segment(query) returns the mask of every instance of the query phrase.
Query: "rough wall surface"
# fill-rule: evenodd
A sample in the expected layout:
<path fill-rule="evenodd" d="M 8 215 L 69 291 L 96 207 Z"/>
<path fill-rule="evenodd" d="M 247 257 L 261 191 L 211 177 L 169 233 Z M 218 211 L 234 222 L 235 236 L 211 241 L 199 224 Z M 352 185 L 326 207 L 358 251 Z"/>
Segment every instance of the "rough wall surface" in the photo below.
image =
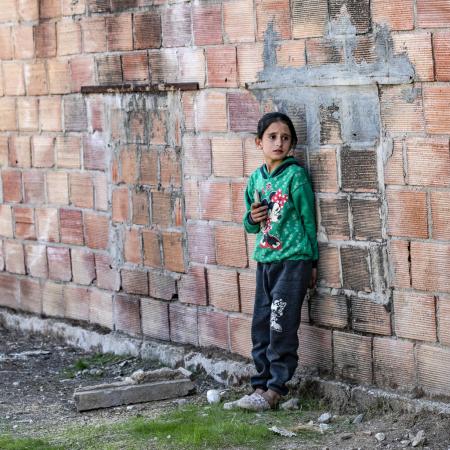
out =
<path fill-rule="evenodd" d="M 136 336 L 224 349 L 249 357 L 250 329 L 256 267 L 250 257 L 255 238 L 244 233 L 241 223 L 246 178 L 262 161 L 252 134 L 262 112 L 278 108 L 292 116 L 301 139 L 295 154 L 310 171 L 316 193 L 320 249 L 318 292 L 303 307 L 299 354 L 301 367 L 350 381 L 429 394 L 448 395 L 450 384 L 450 162 L 449 147 L 450 125 L 450 7 L 440 0 L 246 0 L 200 1 L 124 0 L 1 0 L 0 5 L 0 154 L 1 176 L 0 232 L 0 305 L 37 314 L 84 321 Z M 81 86 L 197 82 L 200 89 L 186 92 L 81 94 Z"/>

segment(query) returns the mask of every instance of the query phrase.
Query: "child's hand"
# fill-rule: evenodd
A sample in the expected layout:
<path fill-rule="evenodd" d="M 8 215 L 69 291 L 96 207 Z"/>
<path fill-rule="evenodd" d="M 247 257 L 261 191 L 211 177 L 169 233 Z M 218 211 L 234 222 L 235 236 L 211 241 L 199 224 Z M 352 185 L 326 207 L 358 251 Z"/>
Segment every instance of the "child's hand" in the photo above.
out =
<path fill-rule="evenodd" d="M 311 279 L 310 278 L 309 288 L 312 289 L 316 287 L 317 279 L 317 268 L 312 268 Z"/>
<path fill-rule="evenodd" d="M 261 206 L 261 203 L 253 203 L 251 206 L 251 212 L 250 214 L 252 219 L 255 223 L 259 223 L 262 222 L 267 219 L 268 215 L 267 212 L 268 206 L 266 205 Z"/>

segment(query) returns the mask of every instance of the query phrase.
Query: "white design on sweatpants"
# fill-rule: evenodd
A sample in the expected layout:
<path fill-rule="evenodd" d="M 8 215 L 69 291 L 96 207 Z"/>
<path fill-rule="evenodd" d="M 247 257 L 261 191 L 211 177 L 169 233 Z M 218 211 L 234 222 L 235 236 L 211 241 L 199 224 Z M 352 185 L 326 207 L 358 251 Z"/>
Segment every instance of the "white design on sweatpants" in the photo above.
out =
<path fill-rule="evenodd" d="M 282 316 L 287 303 L 285 302 L 281 299 L 276 299 L 272 302 L 271 306 L 270 327 L 270 328 L 278 332 L 283 332 L 282 328 L 278 322 L 278 319 Z"/>

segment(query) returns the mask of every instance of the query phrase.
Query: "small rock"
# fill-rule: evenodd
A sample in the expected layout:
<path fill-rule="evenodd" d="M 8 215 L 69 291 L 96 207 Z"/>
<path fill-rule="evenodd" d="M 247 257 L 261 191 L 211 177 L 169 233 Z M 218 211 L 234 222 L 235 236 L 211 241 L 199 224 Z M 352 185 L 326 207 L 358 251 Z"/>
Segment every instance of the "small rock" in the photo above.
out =
<path fill-rule="evenodd" d="M 134 409 L 134 405 L 130 405 L 126 407 L 126 410 L 129 411 Z"/>
<path fill-rule="evenodd" d="M 318 419 L 318 422 L 321 423 L 326 424 L 330 422 L 332 418 L 332 416 L 329 412 L 325 412 L 327 413 L 323 413 Z"/>
<path fill-rule="evenodd" d="M 340 436 L 341 440 L 347 440 L 352 439 L 353 435 L 351 433 L 347 433 Z"/>
<path fill-rule="evenodd" d="M 272 426 L 269 430 L 284 437 L 293 437 L 297 436 L 296 434 L 286 429 L 275 426 Z"/>
<path fill-rule="evenodd" d="M 373 431 L 369 430 L 365 431 L 363 431 L 363 435 L 364 434 L 368 436 L 372 436 L 373 435 Z"/>
<path fill-rule="evenodd" d="M 14 387 L 15 385 L 15 387 L 19 386 L 20 383 L 17 381 L 16 381 L 12 383 Z"/>
<path fill-rule="evenodd" d="M 219 390 L 213 389 L 209 389 L 206 394 L 207 400 L 209 404 L 215 404 L 220 402 L 221 398 L 221 393 Z"/>
<path fill-rule="evenodd" d="M 352 423 L 355 424 L 359 424 L 363 422 L 364 418 L 364 414 L 360 414 L 358 415 L 357 415 L 354 419 Z"/>
<path fill-rule="evenodd" d="M 319 426 L 320 432 L 323 433 L 326 431 L 328 431 L 330 427 L 330 425 L 325 423 L 320 423 Z"/>
<path fill-rule="evenodd" d="M 188 400 L 186 399 L 177 399 L 173 401 L 173 403 L 179 405 L 177 406 L 182 406 L 188 403 Z"/>
<path fill-rule="evenodd" d="M 314 424 L 314 423 L 311 419 L 308 423 L 309 426 L 313 426 Z"/>
<path fill-rule="evenodd" d="M 299 401 L 297 398 L 293 398 L 285 402 L 280 405 L 280 408 L 284 410 L 298 410 L 299 408 Z"/>
<path fill-rule="evenodd" d="M 407 447 L 411 444 L 411 440 L 407 439 L 408 440 L 401 440 L 400 443 L 403 447 Z"/>
<path fill-rule="evenodd" d="M 425 439 L 425 434 L 424 430 L 420 430 L 416 435 L 412 441 L 411 445 L 413 446 L 411 447 L 416 447 L 420 445 L 425 443 L 426 437 Z"/>
<path fill-rule="evenodd" d="M 380 442 L 384 441 L 386 439 L 386 435 L 385 434 L 380 432 L 380 433 L 375 434 L 375 436 L 374 436 L 377 441 Z"/>

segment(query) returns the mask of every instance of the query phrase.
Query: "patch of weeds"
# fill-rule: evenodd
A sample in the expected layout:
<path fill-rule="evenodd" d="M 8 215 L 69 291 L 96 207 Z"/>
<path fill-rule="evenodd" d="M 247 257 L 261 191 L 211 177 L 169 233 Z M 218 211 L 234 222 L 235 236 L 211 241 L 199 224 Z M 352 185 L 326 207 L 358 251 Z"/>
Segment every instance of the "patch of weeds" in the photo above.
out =
<path fill-rule="evenodd" d="M 81 371 L 94 368 L 99 368 L 125 360 L 124 356 L 111 353 L 96 353 L 96 354 L 82 358 L 80 358 L 74 362 L 70 367 L 63 369 L 63 376 L 66 378 L 75 378 L 76 374 Z"/>
<path fill-rule="evenodd" d="M 52 446 L 50 443 L 41 439 L 25 438 L 15 438 L 9 435 L 0 435 L 0 449 L 5 450 L 63 450 L 63 448 L 61 447 Z"/>

